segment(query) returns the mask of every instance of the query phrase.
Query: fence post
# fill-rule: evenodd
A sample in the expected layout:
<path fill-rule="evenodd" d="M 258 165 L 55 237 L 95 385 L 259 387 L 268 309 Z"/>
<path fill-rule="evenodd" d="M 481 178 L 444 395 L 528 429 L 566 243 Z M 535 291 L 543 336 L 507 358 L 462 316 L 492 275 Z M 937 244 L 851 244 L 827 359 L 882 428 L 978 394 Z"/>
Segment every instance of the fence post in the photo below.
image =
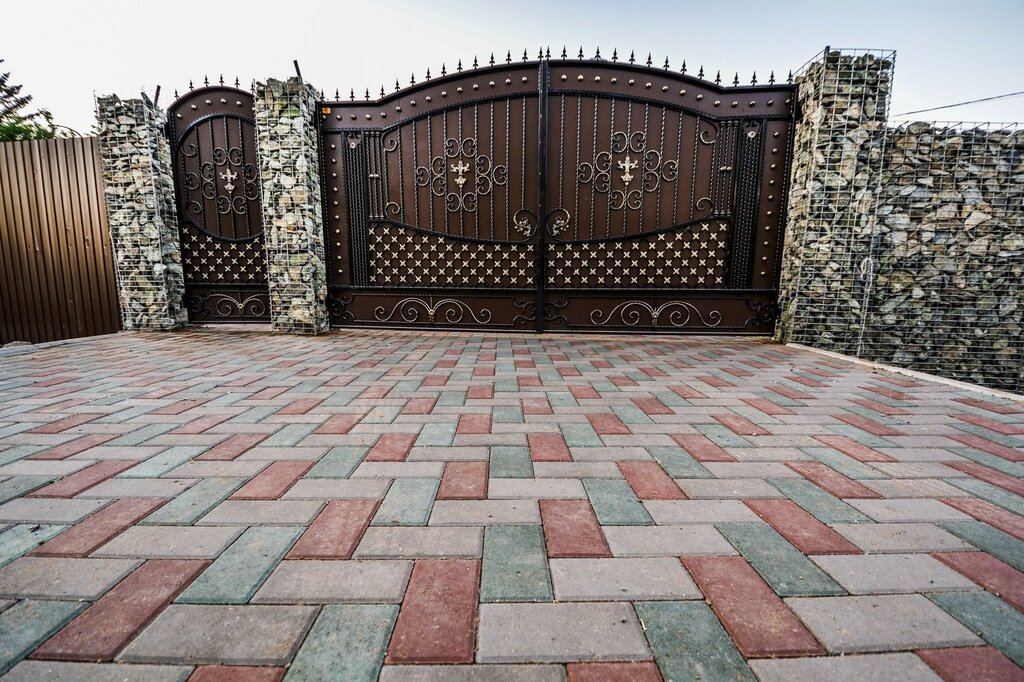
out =
<path fill-rule="evenodd" d="M 834 51 L 827 48 L 798 75 L 798 108 L 780 291 L 781 318 L 777 334 L 783 342 L 797 342 L 854 355 L 859 353 L 864 329 L 867 299 L 874 279 L 873 240 L 876 231 L 875 202 L 882 176 L 884 135 L 895 54 L 891 51 Z"/>
<path fill-rule="evenodd" d="M 263 194 L 263 202 L 272 326 L 275 330 L 299 334 L 319 334 L 329 327 L 326 303 L 326 279 L 320 187 L 320 171 L 317 121 L 319 96 L 313 87 L 294 77 L 284 81 L 271 79 L 256 86 L 255 114 Z"/>
<path fill-rule="evenodd" d="M 96 110 L 105 199 L 112 246 L 121 316 L 125 330 L 171 330 L 187 324 L 187 311 L 183 305 L 184 282 L 174 194 L 170 149 L 164 131 L 166 114 L 147 99 L 122 100 L 115 95 L 97 98 Z"/>

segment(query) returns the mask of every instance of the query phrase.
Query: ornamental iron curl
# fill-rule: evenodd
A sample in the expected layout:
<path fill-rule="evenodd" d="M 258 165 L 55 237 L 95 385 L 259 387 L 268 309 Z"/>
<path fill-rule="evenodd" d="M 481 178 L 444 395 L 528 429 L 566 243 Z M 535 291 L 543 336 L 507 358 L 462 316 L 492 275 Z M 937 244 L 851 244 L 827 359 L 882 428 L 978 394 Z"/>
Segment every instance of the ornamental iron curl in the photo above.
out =
<path fill-rule="evenodd" d="M 715 327 L 722 321 L 721 311 L 713 310 L 708 313 L 709 319 L 705 319 L 700 310 L 690 303 L 685 301 L 670 301 L 655 307 L 645 301 L 635 300 L 621 303 L 616 306 L 606 315 L 599 309 L 594 310 L 590 315 L 590 319 L 593 324 L 600 326 L 608 325 L 616 313 L 622 324 L 632 327 L 639 325 L 642 318 L 642 311 L 647 311 L 651 318 L 651 327 L 659 327 L 659 320 L 665 312 L 669 311 L 667 317 L 668 325 L 678 328 L 686 326 L 695 315 L 701 326 L 706 327 Z"/>
<path fill-rule="evenodd" d="M 431 158 L 428 164 L 416 167 L 414 173 L 416 186 L 427 187 L 432 195 L 444 199 L 447 212 L 476 212 L 479 202 L 479 197 L 491 195 L 494 186 L 505 186 L 508 181 L 508 166 L 493 163 L 489 156 L 478 153 L 477 141 L 472 138 L 446 138 L 443 154 Z M 452 182 L 457 187 L 456 191 L 451 190 Z"/>
<path fill-rule="evenodd" d="M 425 322 L 429 324 L 439 323 L 454 324 L 459 324 L 463 322 L 466 312 L 476 324 L 486 324 L 490 322 L 492 315 L 489 309 L 484 308 L 477 314 L 465 303 L 456 299 L 443 299 L 434 304 L 419 298 L 409 297 L 397 302 L 389 314 L 384 306 L 375 307 L 374 316 L 377 321 L 382 322 L 401 321 L 409 323 L 415 323 L 420 322 L 421 308 L 426 317 Z M 398 320 L 394 319 L 397 313 L 399 316 Z"/>
<path fill-rule="evenodd" d="M 645 194 L 659 191 L 663 182 L 674 182 L 678 177 L 679 163 L 677 159 L 664 160 L 660 151 L 647 148 L 647 137 L 643 131 L 628 132 L 617 131 L 612 134 L 610 151 L 598 152 L 592 162 L 583 162 L 577 165 L 577 181 L 582 184 L 592 184 L 597 192 L 608 195 L 611 210 L 640 209 Z M 630 186 L 639 177 L 638 186 Z M 621 187 L 612 187 L 621 183 Z"/>

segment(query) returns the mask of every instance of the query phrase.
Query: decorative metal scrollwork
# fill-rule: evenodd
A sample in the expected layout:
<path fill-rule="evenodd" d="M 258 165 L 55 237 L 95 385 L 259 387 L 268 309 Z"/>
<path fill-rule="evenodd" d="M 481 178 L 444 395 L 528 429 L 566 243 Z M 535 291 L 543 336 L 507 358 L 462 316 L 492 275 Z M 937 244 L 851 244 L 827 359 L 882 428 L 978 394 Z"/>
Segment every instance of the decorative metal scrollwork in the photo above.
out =
<path fill-rule="evenodd" d="M 478 153 L 476 140 L 472 138 L 446 138 L 443 154 L 433 157 L 428 164 L 415 168 L 415 183 L 421 187 L 428 187 L 432 195 L 444 198 L 448 212 L 476 212 L 480 197 L 490 195 L 495 185 L 504 186 L 508 181 L 508 166 L 493 163 L 488 155 Z M 451 192 L 451 183 L 456 184 L 457 190 Z"/>
<path fill-rule="evenodd" d="M 353 296 L 335 296 L 328 298 L 328 310 L 333 320 L 338 321 L 354 321 L 355 317 L 351 311 L 346 309 L 353 301 Z"/>
<path fill-rule="evenodd" d="M 537 313 L 535 300 L 522 299 L 518 298 L 514 298 L 512 302 L 515 308 L 522 310 L 521 314 L 515 316 L 512 321 L 513 324 L 524 324 L 528 322 L 536 320 Z"/>
<path fill-rule="evenodd" d="M 528 238 L 532 235 L 536 227 L 537 221 L 537 215 L 528 209 L 521 209 L 513 215 L 512 228 L 521 233 Z"/>
<path fill-rule="evenodd" d="M 475 324 L 488 324 L 492 316 L 490 310 L 484 308 L 477 314 L 465 302 L 455 299 L 443 299 L 434 304 L 419 298 L 410 297 L 400 300 L 388 313 L 384 306 L 378 306 L 374 312 L 375 319 L 380 322 L 402 321 L 409 323 L 425 322 L 431 324 L 438 323 L 459 324 L 464 321 L 466 312 Z M 421 320 L 421 311 L 426 315 L 426 320 Z"/>
<path fill-rule="evenodd" d="M 244 215 L 248 213 L 248 202 L 260 199 L 260 188 L 257 169 L 254 163 L 244 161 L 244 152 L 240 146 L 221 147 L 217 146 L 212 149 L 211 160 L 201 161 L 198 143 L 192 142 L 183 146 L 181 150 L 182 157 L 195 158 L 200 162 L 197 170 L 184 173 L 182 183 L 188 193 L 199 191 L 200 197 L 187 196 L 187 211 L 199 219 L 203 218 L 203 200 L 213 201 L 217 211 L 221 215 L 233 214 Z M 234 183 L 241 176 L 241 188 Z M 218 176 L 223 182 L 218 184 Z"/>
<path fill-rule="evenodd" d="M 598 153 L 592 162 L 581 162 L 577 168 L 577 180 L 582 184 L 593 184 L 597 192 L 608 195 L 611 210 L 631 209 L 636 211 L 642 206 L 644 194 L 659 191 L 662 182 L 674 182 L 678 177 L 678 159 L 663 161 L 661 151 L 647 148 L 646 134 L 641 131 L 629 132 L 615 131 L 611 139 L 611 150 Z M 638 175 L 640 186 L 631 186 Z M 613 185 L 620 182 L 622 187 L 613 189 Z M 613 160 L 616 169 L 613 176 Z"/>
<path fill-rule="evenodd" d="M 250 295 L 243 299 L 224 293 L 200 293 L 190 296 L 188 302 L 188 308 L 193 314 L 206 318 L 245 317 L 262 317 L 267 315 L 268 296 L 264 293 Z"/>
<path fill-rule="evenodd" d="M 747 299 L 746 304 L 748 308 L 754 311 L 754 315 L 745 321 L 744 328 L 753 324 L 766 325 L 773 324 L 779 317 L 781 310 L 777 303 L 773 301 L 760 301 L 752 302 Z"/>
<path fill-rule="evenodd" d="M 553 299 L 545 302 L 544 307 L 544 320 L 547 322 L 561 323 L 568 324 L 567 318 L 559 312 L 568 306 L 568 299 Z"/>
<path fill-rule="evenodd" d="M 609 324 L 617 312 L 619 321 L 626 326 L 636 326 L 642 321 L 642 311 L 646 311 L 651 317 L 650 327 L 658 327 L 660 318 L 668 310 L 667 321 L 669 326 L 676 327 L 685 327 L 695 315 L 701 326 L 708 327 L 715 327 L 722 321 L 722 313 L 717 310 L 710 311 L 705 319 L 702 313 L 691 303 L 684 301 L 670 301 L 655 307 L 645 301 L 635 300 L 621 303 L 616 306 L 606 315 L 599 309 L 593 311 L 590 316 L 591 323 L 601 326 Z"/>
<path fill-rule="evenodd" d="M 562 232 L 567 230 L 571 222 L 572 218 L 571 214 L 564 208 L 557 208 L 549 214 L 547 219 L 549 232 L 555 237 Z"/>

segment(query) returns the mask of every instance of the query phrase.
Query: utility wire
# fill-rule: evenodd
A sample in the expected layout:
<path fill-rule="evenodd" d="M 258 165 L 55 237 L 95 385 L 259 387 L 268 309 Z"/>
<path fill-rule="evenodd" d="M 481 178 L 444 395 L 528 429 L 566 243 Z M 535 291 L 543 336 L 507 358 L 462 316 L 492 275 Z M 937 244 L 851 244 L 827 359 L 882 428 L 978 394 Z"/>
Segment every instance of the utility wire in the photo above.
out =
<path fill-rule="evenodd" d="M 893 116 L 903 116 L 957 107 L 976 103 L 989 101 L 1024 95 L 1024 91 L 1019 91 L 1011 93 L 967 101 L 958 103 L 925 109 L 905 112 Z"/>

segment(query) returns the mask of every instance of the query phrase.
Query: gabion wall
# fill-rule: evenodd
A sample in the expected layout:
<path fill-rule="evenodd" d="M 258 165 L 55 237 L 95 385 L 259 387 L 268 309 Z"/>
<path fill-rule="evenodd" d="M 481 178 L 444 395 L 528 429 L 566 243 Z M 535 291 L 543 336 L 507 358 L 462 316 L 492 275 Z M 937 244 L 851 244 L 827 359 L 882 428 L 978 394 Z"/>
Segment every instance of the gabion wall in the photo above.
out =
<path fill-rule="evenodd" d="M 321 205 L 317 120 L 319 95 L 313 87 L 295 78 L 284 81 L 271 79 L 265 84 L 257 84 L 255 114 L 263 193 L 263 211 L 265 223 L 271 318 L 275 330 L 304 334 L 318 334 L 329 327 L 326 306 L 326 276 Z"/>
<path fill-rule="evenodd" d="M 147 100 L 139 99 L 120 100 L 116 95 L 97 99 L 97 123 L 106 202 L 120 306 L 124 329 L 172 329 L 187 323 L 187 313 L 183 301 L 184 287 L 169 145 L 163 131 L 166 120 L 166 113 Z"/>
<path fill-rule="evenodd" d="M 1024 311 L 1024 133 L 1016 126 L 983 126 L 913 123 L 888 128 L 886 119 L 895 55 L 890 51 L 826 51 L 799 75 L 801 112 L 796 134 L 782 283 L 780 339 L 1013 391 L 1024 391 L 1024 347 L 1021 340 Z"/>

